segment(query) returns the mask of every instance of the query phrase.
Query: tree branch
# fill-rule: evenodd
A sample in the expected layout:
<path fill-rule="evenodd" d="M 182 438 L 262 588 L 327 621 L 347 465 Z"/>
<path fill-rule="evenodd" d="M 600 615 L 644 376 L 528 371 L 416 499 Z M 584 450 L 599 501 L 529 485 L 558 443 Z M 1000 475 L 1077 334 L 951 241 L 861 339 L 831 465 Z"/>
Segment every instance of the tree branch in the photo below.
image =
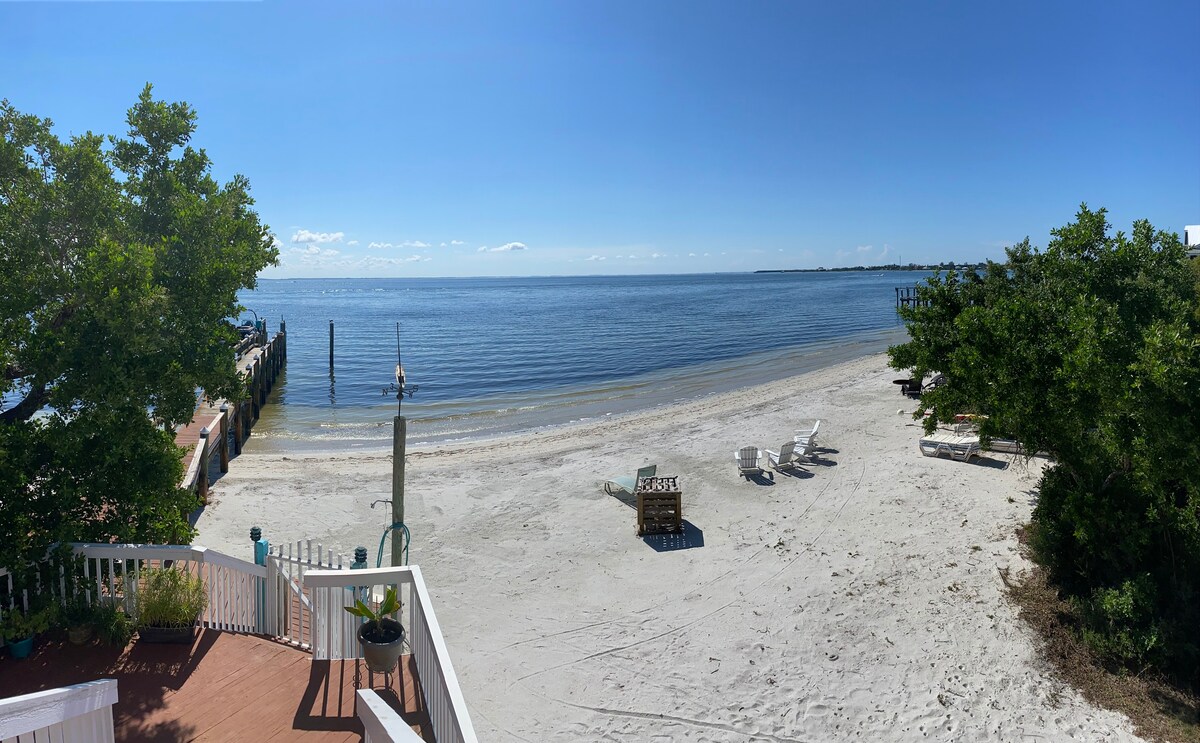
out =
<path fill-rule="evenodd" d="M 48 397 L 45 384 L 39 384 L 32 389 L 22 402 L 7 410 L 0 412 L 0 424 L 9 424 L 27 420 L 43 407 Z"/>

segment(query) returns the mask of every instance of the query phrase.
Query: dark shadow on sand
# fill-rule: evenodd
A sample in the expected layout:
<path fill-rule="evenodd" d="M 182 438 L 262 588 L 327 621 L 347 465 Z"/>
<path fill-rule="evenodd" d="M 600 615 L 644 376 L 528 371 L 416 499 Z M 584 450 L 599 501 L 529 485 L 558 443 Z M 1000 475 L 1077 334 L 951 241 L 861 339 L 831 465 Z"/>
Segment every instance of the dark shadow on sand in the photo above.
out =
<path fill-rule="evenodd" d="M 657 552 L 668 552 L 703 547 L 704 543 L 703 531 L 684 518 L 681 532 L 652 534 L 643 535 L 641 539 L 649 546 Z"/>

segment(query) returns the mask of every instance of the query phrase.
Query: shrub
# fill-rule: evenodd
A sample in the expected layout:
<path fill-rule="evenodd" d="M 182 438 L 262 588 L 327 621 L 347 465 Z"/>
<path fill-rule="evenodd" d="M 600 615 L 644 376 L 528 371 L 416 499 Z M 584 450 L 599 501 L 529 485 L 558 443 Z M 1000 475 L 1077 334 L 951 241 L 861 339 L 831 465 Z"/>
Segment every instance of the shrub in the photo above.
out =
<path fill-rule="evenodd" d="M 137 619 L 139 626 L 154 627 L 192 627 L 207 606 L 207 595 L 201 578 L 174 568 L 154 568 L 142 572 L 141 583 L 137 598 Z"/>
<path fill-rule="evenodd" d="M 132 638 L 135 629 L 133 620 L 122 610 L 112 603 L 103 602 L 95 606 L 93 619 L 95 631 L 103 643 L 113 646 L 120 647 L 126 646 Z"/>

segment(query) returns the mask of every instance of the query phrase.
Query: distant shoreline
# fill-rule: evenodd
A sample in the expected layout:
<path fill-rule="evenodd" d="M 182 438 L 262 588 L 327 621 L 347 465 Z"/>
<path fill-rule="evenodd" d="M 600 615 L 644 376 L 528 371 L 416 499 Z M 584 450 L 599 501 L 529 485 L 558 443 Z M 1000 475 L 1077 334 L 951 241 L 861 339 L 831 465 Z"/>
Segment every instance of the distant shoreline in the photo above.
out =
<path fill-rule="evenodd" d="M 894 265 L 841 267 L 827 268 L 823 267 L 804 269 L 761 269 L 753 272 L 757 274 L 774 273 L 859 272 L 899 271 L 914 272 L 926 272 L 944 270 L 956 270 L 981 269 L 985 267 L 986 263 L 962 264 L 943 263 L 945 264 L 916 265 L 912 264 L 904 266 Z"/>

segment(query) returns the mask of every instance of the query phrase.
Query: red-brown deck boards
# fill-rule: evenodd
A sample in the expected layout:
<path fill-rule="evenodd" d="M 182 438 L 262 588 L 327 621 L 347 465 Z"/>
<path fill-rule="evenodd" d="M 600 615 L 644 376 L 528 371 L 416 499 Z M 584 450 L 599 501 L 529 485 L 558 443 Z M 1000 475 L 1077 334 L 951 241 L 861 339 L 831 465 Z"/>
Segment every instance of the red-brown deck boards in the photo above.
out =
<path fill-rule="evenodd" d="M 254 739 L 284 741 L 361 741 L 362 727 L 356 712 L 357 688 L 375 688 L 425 740 L 434 740 L 411 656 L 403 656 L 398 672 L 390 676 L 390 687 L 385 688 L 383 674 L 369 674 L 362 661 L 314 661 L 307 652 L 260 637 L 204 630 L 193 645 L 158 645 L 135 642 L 124 650 L 93 644 L 78 647 L 41 638 L 30 659 L 19 661 L 0 655 L 0 698 L 103 678 L 117 678 L 119 700 L 113 711 L 117 741 L 183 742 Z"/>

